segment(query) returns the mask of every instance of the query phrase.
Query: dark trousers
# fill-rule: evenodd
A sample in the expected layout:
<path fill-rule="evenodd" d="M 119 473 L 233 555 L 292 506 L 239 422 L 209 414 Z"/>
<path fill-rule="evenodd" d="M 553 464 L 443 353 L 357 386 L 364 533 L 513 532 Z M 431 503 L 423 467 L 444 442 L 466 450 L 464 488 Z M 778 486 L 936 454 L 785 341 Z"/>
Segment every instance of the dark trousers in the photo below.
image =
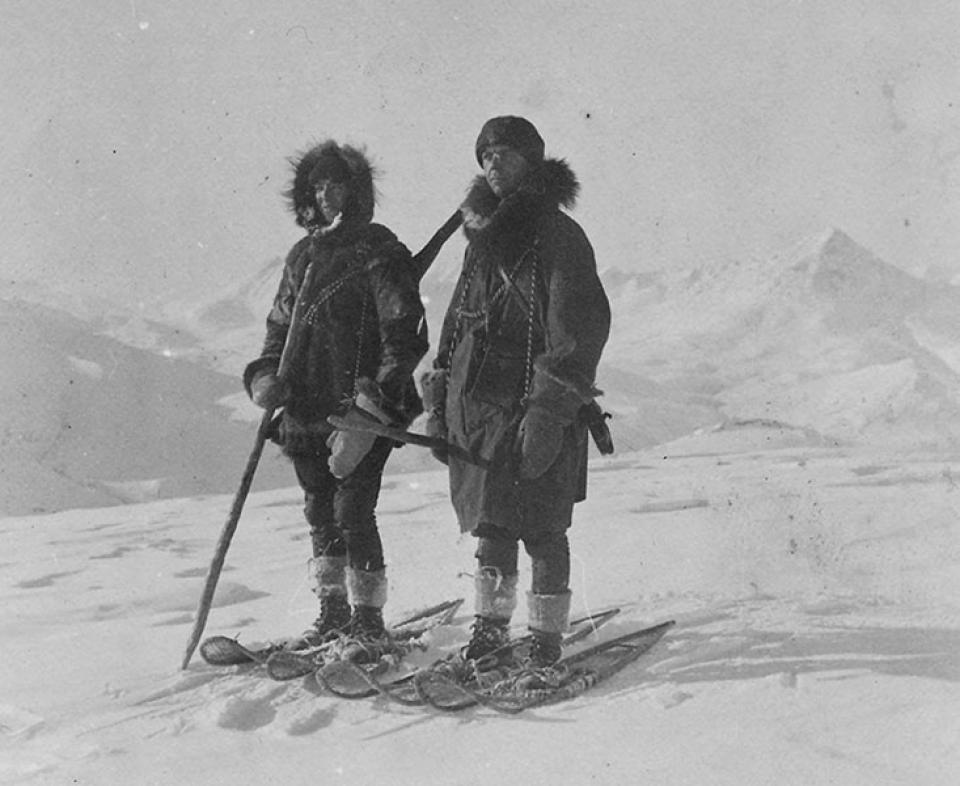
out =
<path fill-rule="evenodd" d="M 346 556 L 351 567 L 365 571 L 376 571 L 385 568 L 382 544 L 376 521 L 375 510 L 378 501 L 384 466 L 393 446 L 392 441 L 377 437 L 371 449 L 352 473 L 347 478 L 339 479 L 330 474 L 327 462 L 330 453 L 324 445 L 315 454 L 293 456 L 296 477 L 305 495 L 304 513 L 310 529 L 313 556 Z"/>
<path fill-rule="evenodd" d="M 570 565 L 569 543 L 566 531 L 542 531 L 532 538 L 515 535 L 503 527 L 481 524 L 474 532 L 479 540 L 475 555 L 480 568 L 496 568 L 503 576 L 518 574 L 519 541 L 523 542 L 525 550 L 532 560 L 532 572 L 531 589 L 534 594 L 561 594 L 569 589 Z"/>

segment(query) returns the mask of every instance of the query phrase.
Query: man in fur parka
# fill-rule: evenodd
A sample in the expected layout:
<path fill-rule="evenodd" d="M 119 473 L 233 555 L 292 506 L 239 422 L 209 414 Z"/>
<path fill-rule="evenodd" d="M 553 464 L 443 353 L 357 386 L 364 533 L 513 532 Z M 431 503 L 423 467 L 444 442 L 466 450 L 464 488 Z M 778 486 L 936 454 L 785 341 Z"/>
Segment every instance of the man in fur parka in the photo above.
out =
<path fill-rule="evenodd" d="M 334 414 L 406 427 L 423 409 L 411 375 L 428 348 L 423 309 L 409 251 L 388 228 L 372 222 L 375 199 L 373 168 L 361 150 L 326 140 L 293 161 L 295 175 L 287 196 L 298 223 L 307 233 L 287 254 L 279 287 L 266 322 L 266 336 L 261 355 L 245 368 L 244 384 L 253 401 L 264 408 L 284 407 L 277 422 L 276 439 L 292 462 L 305 499 L 305 514 L 313 544 L 308 573 L 320 602 L 320 615 L 298 644 L 307 647 L 345 633 L 371 646 L 385 637 L 382 613 L 387 589 L 384 554 L 375 516 L 383 469 L 394 442 L 360 431 L 335 431 L 325 420 Z M 290 325 L 298 292 L 302 298 L 299 324 Z M 284 378 L 278 379 L 279 360 L 288 340 Z"/>
<path fill-rule="evenodd" d="M 533 634 L 532 662 L 543 667 L 557 661 L 570 610 L 568 531 L 574 504 L 586 496 L 587 429 L 584 409 L 599 392 L 594 388 L 595 372 L 609 332 L 610 308 L 597 274 L 593 250 L 581 227 L 560 209 L 573 207 L 580 185 L 565 160 L 544 157 L 544 142 L 534 126 L 522 117 L 494 117 L 483 126 L 474 150 L 484 173 L 474 181 L 461 208 L 468 242 L 463 267 L 444 321 L 434 368 L 423 380 L 429 430 L 487 463 L 488 469 L 447 454 L 452 501 L 462 530 L 478 537 L 474 628 L 464 658 L 480 658 L 508 641 L 508 626 L 517 602 L 519 542 L 532 559 L 532 584 L 527 597 L 528 625 Z"/>

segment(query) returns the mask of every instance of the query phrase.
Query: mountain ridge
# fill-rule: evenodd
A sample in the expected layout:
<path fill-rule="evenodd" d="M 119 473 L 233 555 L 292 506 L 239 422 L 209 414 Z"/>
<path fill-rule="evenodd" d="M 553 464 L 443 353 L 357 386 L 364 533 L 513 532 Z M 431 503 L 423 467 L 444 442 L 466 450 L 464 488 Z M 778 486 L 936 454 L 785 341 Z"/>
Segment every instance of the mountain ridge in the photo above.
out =
<path fill-rule="evenodd" d="M 619 451 L 642 450 L 703 430 L 749 426 L 821 443 L 867 442 L 960 446 L 960 288 L 916 278 L 876 257 L 837 227 L 800 240 L 773 257 L 719 262 L 690 269 L 605 276 L 613 309 L 613 331 L 597 374 L 601 405 L 613 415 L 611 426 Z M 166 304 L 163 315 L 148 315 L 21 284 L 0 300 L 0 318 L 5 336 L 5 368 L 27 370 L 9 375 L 0 389 L 9 405 L 3 424 L 6 440 L 2 470 L 25 504 L 44 509 L 71 501 L 66 488 L 76 488 L 78 504 L 111 504 L 131 498 L 230 490 L 239 480 L 241 458 L 249 451 L 259 411 L 249 403 L 238 382 L 245 362 L 256 355 L 283 261 L 275 259 L 216 294 Z M 264 485 L 294 485 L 293 473 L 270 447 L 257 479 Z M 428 453 L 409 447 L 390 460 L 393 472 L 432 466 Z M 430 290 L 428 309 L 434 341 L 446 294 Z M 34 490 L 28 492 L 31 461 L 35 466 Z M 109 434 L 115 445 L 112 453 L 102 447 Z M 117 430 L 143 436 L 117 439 Z M 11 447 L 24 461 L 10 458 Z"/>

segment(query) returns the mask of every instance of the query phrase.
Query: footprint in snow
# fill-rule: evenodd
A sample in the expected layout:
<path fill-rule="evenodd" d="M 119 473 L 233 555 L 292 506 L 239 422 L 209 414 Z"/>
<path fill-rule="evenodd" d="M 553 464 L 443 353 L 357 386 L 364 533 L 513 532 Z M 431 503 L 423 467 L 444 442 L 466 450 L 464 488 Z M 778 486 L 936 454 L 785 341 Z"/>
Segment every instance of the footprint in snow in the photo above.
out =
<path fill-rule="evenodd" d="M 56 580 L 65 577 L 78 574 L 83 571 L 68 571 L 49 574 L 33 579 L 25 580 L 16 584 L 16 588 L 25 589 L 45 588 L 53 586 Z"/>
<path fill-rule="evenodd" d="M 98 560 L 105 559 L 114 559 L 123 557 L 125 554 L 133 552 L 137 549 L 133 547 L 129 546 L 118 546 L 113 551 L 102 554 L 93 555 L 89 558 Z"/>
<path fill-rule="evenodd" d="M 268 700 L 231 697 L 221 702 L 216 703 L 211 708 L 214 722 L 221 728 L 248 731 L 264 727 L 272 722 L 276 716 L 276 710 Z"/>
<path fill-rule="evenodd" d="M 151 627 L 157 627 L 176 626 L 190 624 L 194 619 L 192 614 L 184 612 L 164 620 L 158 621 L 151 624 Z"/>
<path fill-rule="evenodd" d="M 28 711 L 13 705 L 0 704 L 0 737 L 13 737 L 28 738 L 44 725 L 44 719 Z"/>
<path fill-rule="evenodd" d="M 287 690 L 287 685 L 258 685 L 251 689 L 230 693 L 211 702 L 205 714 L 218 727 L 243 731 L 248 731 L 264 727 L 273 722 L 277 715 L 276 701 L 282 702 Z"/>
<path fill-rule="evenodd" d="M 309 734 L 327 726 L 333 721 L 335 714 L 332 708 L 311 706 L 288 720 L 285 726 L 286 733 L 292 736 L 299 736 Z"/>
<path fill-rule="evenodd" d="M 203 578 L 209 573 L 209 567 L 194 567 L 175 572 L 172 574 L 174 578 Z M 234 566 L 226 565 L 220 571 L 224 573 L 235 570 Z"/>
<path fill-rule="evenodd" d="M 116 521 L 114 522 L 106 522 L 82 529 L 81 532 L 99 532 L 103 530 L 123 526 L 128 522 L 122 521 Z"/>
<path fill-rule="evenodd" d="M 145 705 L 165 699 L 200 688 L 217 681 L 222 681 L 225 672 L 219 671 L 202 671 L 198 672 L 189 672 L 175 676 L 167 686 L 154 691 L 134 702 L 134 706 Z"/>
<path fill-rule="evenodd" d="M 689 700 L 695 698 L 693 694 L 676 688 L 671 686 L 668 686 L 657 692 L 655 696 L 655 701 L 664 709 L 671 709 Z"/>

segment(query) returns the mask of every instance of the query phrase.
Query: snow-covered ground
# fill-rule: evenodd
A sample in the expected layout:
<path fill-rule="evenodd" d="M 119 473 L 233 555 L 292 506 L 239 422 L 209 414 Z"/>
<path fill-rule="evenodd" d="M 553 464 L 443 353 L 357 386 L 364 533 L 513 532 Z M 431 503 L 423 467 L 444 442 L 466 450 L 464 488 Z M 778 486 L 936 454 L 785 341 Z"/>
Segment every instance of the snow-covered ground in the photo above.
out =
<path fill-rule="evenodd" d="M 370 700 L 350 702 L 325 695 L 309 678 L 290 683 L 208 667 L 196 655 L 186 672 L 180 666 L 204 576 L 229 505 L 229 496 L 196 497 L 0 520 L 0 535 L 8 545 L 0 562 L 0 782 L 23 784 L 534 784 L 721 784 L 951 786 L 960 780 L 960 454 L 822 447 L 792 432 L 757 426 L 701 433 L 652 450 L 593 460 L 589 499 L 578 508 L 572 536 L 574 613 L 618 604 L 624 612 L 600 632 L 604 638 L 671 617 L 679 623 L 653 651 L 617 676 L 571 701 L 507 718 L 479 708 L 452 716 Z M 300 631 L 316 612 L 304 575 L 308 548 L 297 489 L 256 492 L 249 500 L 223 572 L 206 633 L 238 634 L 245 641 Z M 391 586 L 388 617 L 449 596 L 471 597 L 472 542 L 457 535 L 442 469 L 387 477 L 380 508 Z M 463 642 L 471 620 L 467 610 L 435 635 L 426 660 Z"/>
<path fill-rule="evenodd" d="M 204 579 L 260 415 L 239 390 L 238 374 L 257 349 L 279 262 L 197 303 L 167 303 L 163 314 L 143 315 L 21 283 L 0 293 L 0 346 L 6 372 L 0 386 L 0 535 L 6 545 L 0 564 L 0 782 L 36 784 L 488 784 L 492 783 L 915 786 L 960 783 L 960 288 L 911 277 L 872 255 L 840 230 L 826 230 L 775 256 L 639 275 L 605 271 L 615 322 L 598 377 L 619 452 L 593 460 L 589 499 L 578 508 L 572 533 L 574 614 L 619 606 L 623 613 L 599 632 L 602 639 L 670 618 L 678 624 L 654 650 L 615 677 L 575 700 L 508 718 L 480 708 L 454 716 L 367 700 L 332 699 L 309 679 L 288 683 L 206 666 L 196 654 L 186 672 L 180 667 Z M 306 579 L 308 540 L 291 468 L 270 445 L 263 459 L 224 570 L 206 632 L 239 635 L 244 642 L 298 633 L 317 613 Z M 392 457 L 379 509 L 391 584 L 388 618 L 454 596 L 469 603 L 411 662 L 425 663 L 465 642 L 471 620 L 473 543 L 457 534 L 443 472 L 424 451 L 410 446 Z M 458 261 L 447 255 L 423 282 L 431 320 L 439 319 Z"/>

